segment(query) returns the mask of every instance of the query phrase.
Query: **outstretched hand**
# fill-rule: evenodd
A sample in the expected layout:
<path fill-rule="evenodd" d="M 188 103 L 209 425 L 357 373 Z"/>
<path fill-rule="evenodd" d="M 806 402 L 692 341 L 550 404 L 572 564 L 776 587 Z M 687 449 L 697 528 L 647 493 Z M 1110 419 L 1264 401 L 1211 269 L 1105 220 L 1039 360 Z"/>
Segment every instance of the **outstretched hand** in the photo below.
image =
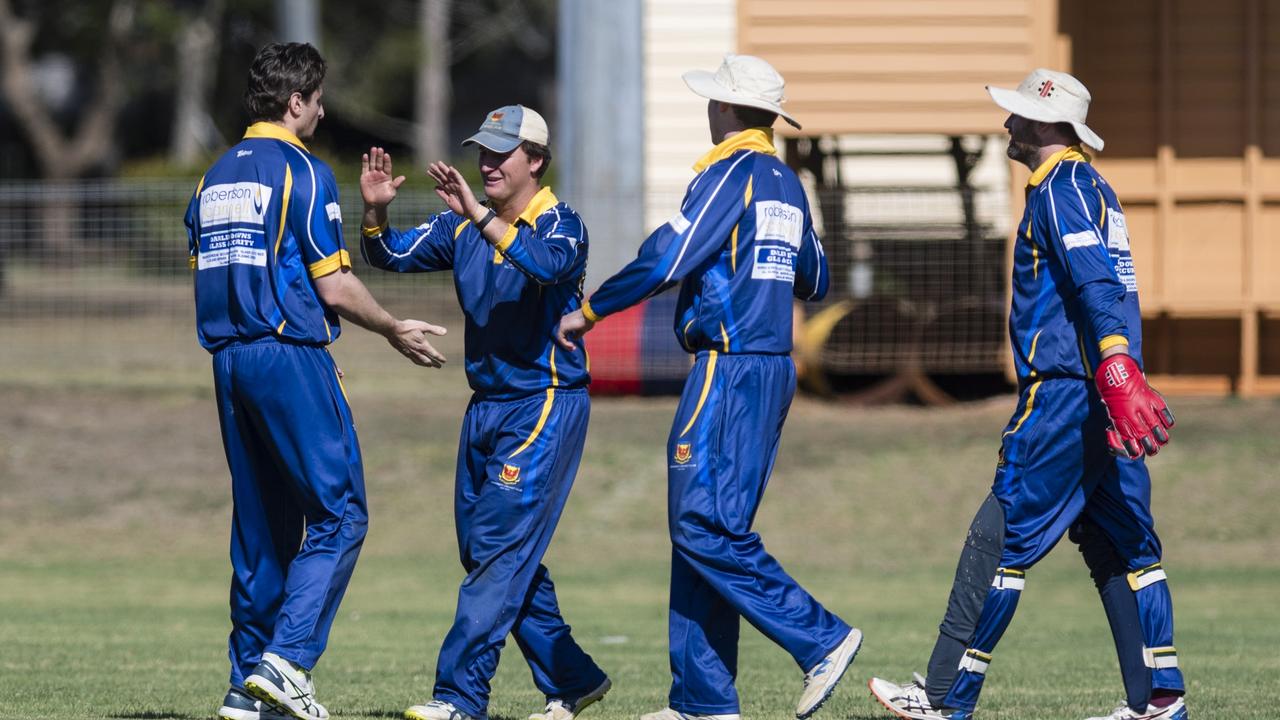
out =
<path fill-rule="evenodd" d="M 416 364 L 421 366 L 441 368 L 447 359 L 427 341 L 427 335 L 443 336 L 447 332 L 445 328 L 417 320 L 407 319 L 397 321 L 389 334 L 386 335 L 388 342 L 398 351 Z"/>
<path fill-rule="evenodd" d="M 563 348 L 571 351 L 577 348 L 573 340 L 580 338 L 592 329 L 595 323 L 586 317 L 580 308 L 562 317 L 555 334 L 555 341 Z"/>
<path fill-rule="evenodd" d="M 366 204 L 377 207 L 384 207 L 396 198 L 398 189 L 406 179 L 404 175 L 398 176 L 393 175 L 391 155 L 380 147 L 372 147 L 369 152 L 362 155 L 360 182 L 362 198 Z"/>
<path fill-rule="evenodd" d="M 435 192 L 452 212 L 467 219 L 473 219 L 480 206 L 478 201 L 460 172 L 454 167 L 442 162 L 433 162 L 428 167 L 428 174 L 437 184 Z"/>

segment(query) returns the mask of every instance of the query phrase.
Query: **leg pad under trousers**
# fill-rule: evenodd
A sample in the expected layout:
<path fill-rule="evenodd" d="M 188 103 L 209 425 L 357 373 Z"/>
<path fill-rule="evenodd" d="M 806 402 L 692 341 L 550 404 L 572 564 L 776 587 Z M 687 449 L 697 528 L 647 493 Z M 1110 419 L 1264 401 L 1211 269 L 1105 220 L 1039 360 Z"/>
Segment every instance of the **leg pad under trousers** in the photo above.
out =
<path fill-rule="evenodd" d="M 931 703 L 939 708 L 954 684 L 960 669 L 960 664 L 972 642 L 982 611 L 990 593 L 1004 547 L 1004 512 L 996 498 L 989 494 L 972 521 L 958 565 L 945 616 L 940 626 L 938 639 L 928 664 L 926 690 Z"/>

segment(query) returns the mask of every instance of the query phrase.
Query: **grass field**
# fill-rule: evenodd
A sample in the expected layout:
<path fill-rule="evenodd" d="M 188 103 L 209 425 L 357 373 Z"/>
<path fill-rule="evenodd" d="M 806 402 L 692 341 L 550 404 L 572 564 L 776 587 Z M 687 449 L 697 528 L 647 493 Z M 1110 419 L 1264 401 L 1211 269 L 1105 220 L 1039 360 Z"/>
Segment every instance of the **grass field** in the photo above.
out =
<path fill-rule="evenodd" d="M 0 718 L 210 718 L 226 687 L 229 490 L 208 378 L 208 363 L 182 320 L 34 321 L 0 318 L 0 659 Z M 905 679 L 927 659 L 964 529 L 990 484 L 998 433 L 1014 402 L 1007 397 L 948 409 L 856 408 L 798 399 L 787 427 L 780 460 L 757 524 L 773 554 L 827 605 L 867 633 L 865 648 L 821 718 L 886 718 L 868 696 L 864 681 L 873 674 Z M 334 351 L 345 370 L 364 450 L 372 516 L 367 544 L 316 677 L 320 698 L 338 718 L 386 718 L 429 696 L 439 642 L 451 619 L 459 579 L 450 505 L 457 426 L 467 398 L 458 336 L 442 343 L 455 362 L 439 373 L 412 368 L 368 336 L 352 330 Z M 1275 468 L 1280 465 L 1280 403 L 1174 398 L 1179 424 L 1175 443 L 1153 462 L 1154 495 L 1177 611 L 1177 642 L 1196 718 L 1276 718 L 1280 684 L 1280 537 Z M 578 638 L 612 676 L 616 689 L 586 718 L 630 718 L 665 705 L 667 567 L 663 444 L 674 400 L 597 400 L 583 468 L 547 560 Z M 995 656 L 981 710 L 985 718 L 1077 718 L 1109 711 L 1122 695 L 1113 649 L 1096 595 L 1072 546 L 1064 544 L 1030 574 L 1018 616 Z M 744 628 L 738 685 L 746 718 L 790 718 L 802 675 L 787 656 L 750 628 Z M 495 681 L 492 717 L 518 720 L 542 705 L 513 643 Z"/>

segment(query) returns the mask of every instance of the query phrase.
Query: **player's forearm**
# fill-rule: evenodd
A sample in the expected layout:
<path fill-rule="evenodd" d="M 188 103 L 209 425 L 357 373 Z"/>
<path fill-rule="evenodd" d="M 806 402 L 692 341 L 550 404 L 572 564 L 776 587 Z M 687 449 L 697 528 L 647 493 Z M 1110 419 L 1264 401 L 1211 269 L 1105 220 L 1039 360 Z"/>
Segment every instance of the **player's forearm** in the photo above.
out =
<path fill-rule="evenodd" d="M 394 331 L 396 318 L 389 313 L 376 301 L 363 283 L 352 273 L 346 270 L 342 270 L 317 279 L 317 288 L 323 302 L 343 319 L 363 328 L 384 336 L 390 336 Z"/>
<path fill-rule="evenodd" d="M 362 232 L 365 237 L 372 236 L 383 230 L 385 230 L 388 224 L 388 214 L 385 205 L 372 205 L 365 202 L 362 220 Z"/>
<path fill-rule="evenodd" d="M 1085 284 L 1079 290 L 1079 298 L 1086 321 L 1099 350 L 1104 358 L 1109 356 L 1108 351 L 1121 346 L 1127 351 L 1128 341 L 1128 329 L 1121 311 L 1121 304 L 1126 290 L 1118 283 L 1098 281 Z"/>

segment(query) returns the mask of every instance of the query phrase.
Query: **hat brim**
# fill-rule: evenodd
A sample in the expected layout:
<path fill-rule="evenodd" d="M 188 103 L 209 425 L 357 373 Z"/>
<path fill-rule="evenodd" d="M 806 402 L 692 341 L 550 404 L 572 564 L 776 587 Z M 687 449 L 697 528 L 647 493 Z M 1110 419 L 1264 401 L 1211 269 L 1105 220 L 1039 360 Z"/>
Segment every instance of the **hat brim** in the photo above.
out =
<path fill-rule="evenodd" d="M 717 82 L 713 73 L 703 70 L 694 70 L 684 73 L 682 77 L 688 87 L 697 95 L 713 100 L 729 104 L 755 108 L 775 113 L 797 129 L 802 129 L 802 125 L 777 104 L 743 95 L 723 86 Z"/>
<path fill-rule="evenodd" d="M 986 85 L 986 89 L 995 103 L 1003 109 L 1011 113 L 1034 121 L 1055 123 L 1064 122 L 1070 123 L 1082 142 L 1099 151 L 1103 150 L 1105 141 L 1085 124 L 1069 120 L 1051 111 L 1045 106 L 1034 102 L 1016 91 Z"/>
<path fill-rule="evenodd" d="M 462 146 L 476 144 L 498 153 L 504 153 L 511 152 L 523 142 L 520 138 L 516 138 L 487 131 L 481 131 L 462 142 Z"/>

